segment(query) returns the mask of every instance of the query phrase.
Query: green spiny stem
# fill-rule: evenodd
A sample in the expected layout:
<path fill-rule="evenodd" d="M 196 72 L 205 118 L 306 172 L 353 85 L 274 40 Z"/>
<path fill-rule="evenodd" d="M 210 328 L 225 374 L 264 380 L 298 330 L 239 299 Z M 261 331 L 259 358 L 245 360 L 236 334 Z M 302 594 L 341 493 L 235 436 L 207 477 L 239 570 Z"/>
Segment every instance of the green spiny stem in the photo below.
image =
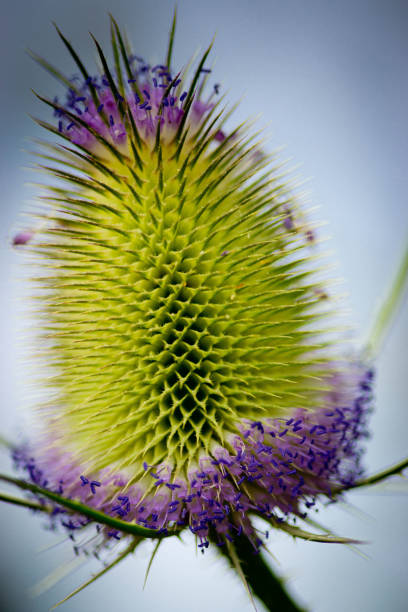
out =
<path fill-rule="evenodd" d="M 106 525 L 124 533 L 136 536 L 150 538 L 157 538 L 170 537 L 178 532 L 167 532 L 161 533 L 152 529 L 147 529 L 138 525 L 114 518 L 102 512 L 96 510 L 80 502 L 70 499 L 65 498 L 53 492 L 33 484 L 1 474 L 0 475 L 0 480 L 49 499 L 56 503 L 73 511 L 88 517 L 97 523 Z"/>
<path fill-rule="evenodd" d="M 50 507 L 43 506 L 38 503 L 23 499 L 12 496 L 2 492 L 0 492 L 0 501 L 2 501 L 15 505 L 26 507 L 31 509 L 48 513 L 50 512 Z"/>
<path fill-rule="evenodd" d="M 407 247 L 391 286 L 389 292 L 381 306 L 375 319 L 366 347 L 366 353 L 369 358 L 373 358 L 378 354 L 386 332 L 390 325 L 403 295 L 408 277 L 408 247 Z"/>
<path fill-rule="evenodd" d="M 269 610 L 275 612 L 305 612 L 305 609 L 300 607 L 294 602 L 286 591 L 282 580 L 275 576 L 271 569 L 260 553 L 255 553 L 253 545 L 245 535 L 241 535 L 234 540 L 233 547 L 221 546 L 220 551 L 228 558 L 232 565 L 237 571 L 235 555 L 239 563 L 248 586 L 252 592 L 264 605 Z M 234 549 L 235 554 L 231 554 Z"/>
<path fill-rule="evenodd" d="M 371 476 L 357 481 L 355 483 L 342 489 L 352 489 L 364 487 L 376 484 L 394 475 L 401 475 L 404 469 L 408 468 L 408 459 L 404 459 L 404 460 L 393 466 L 389 468 Z"/>

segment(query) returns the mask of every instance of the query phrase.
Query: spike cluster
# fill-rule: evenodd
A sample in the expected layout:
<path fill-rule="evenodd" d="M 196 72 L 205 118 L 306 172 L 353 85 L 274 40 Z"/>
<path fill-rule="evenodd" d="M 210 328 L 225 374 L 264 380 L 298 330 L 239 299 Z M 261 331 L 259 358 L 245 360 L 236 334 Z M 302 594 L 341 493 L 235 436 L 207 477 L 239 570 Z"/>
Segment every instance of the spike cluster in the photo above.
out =
<path fill-rule="evenodd" d="M 48 207 L 41 228 L 19 243 L 38 255 L 44 272 L 36 279 L 41 289 L 42 356 L 54 374 L 46 381 L 53 393 L 52 402 L 40 409 L 46 424 L 40 441 L 15 452 L 14 458 L 32 482 L 80 500 L 97 509 L 159 531 L 187 527 L 198 536 L 203 550 L 212 538 L 221 545 L 243 531 L 259 546 L 249 515 L 259 512 L 275 525 L 284 525 L 290 516 L 303 517 L 318 495 L 330 495 L 360 475 L 360 440 L 366 435 L 365 422 L 370 405 L 372 372 L 356 361 L 343 359 L 339 347 L 329 346 L 324 325 L 327 294 L 317 278 L 309 248 L 313 235 L 310 228 L 302 227 L 290 189 L 276 162 L 266 158 L 244 126 L 227 134 L 224 125 L 227 115 L 216 98 L 218 84 L 210 97 L 203 97 L 208 49 L 187 87 L 184 76 L 170 72 L 172 38 L 165 64 L 151 67 L 128 51 L 116 23 L 112 20 L 112 40 L 115 71 L 111 71 L 99 44 L 95 41 L 104 73 L 91 77 L 66 38 L 60 33 L 81 74 L 70 82 L 44 60 L 40 62 L 69 87 L 65 104 L 41 98 L 54 109 L 56 124 L 38 122 L 65 141 L 64 146 L 47 145 L 45 169 L 59 180 L 43 199 Z M 53 515 L 70 531 L 83 528 L 89 521 L 55 507 Z M 105 528 L 100 537 L 118 539 L 121 534 Z"/>

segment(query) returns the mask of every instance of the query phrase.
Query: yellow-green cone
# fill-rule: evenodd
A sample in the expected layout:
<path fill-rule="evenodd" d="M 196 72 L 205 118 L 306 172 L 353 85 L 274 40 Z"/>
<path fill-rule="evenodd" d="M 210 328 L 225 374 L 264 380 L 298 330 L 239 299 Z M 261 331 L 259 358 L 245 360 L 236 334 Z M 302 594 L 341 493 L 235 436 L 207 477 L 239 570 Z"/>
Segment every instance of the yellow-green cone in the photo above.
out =
<path fill-rule="evenodd" d="M 160 531 L 188 526 L 206 547 L 209 536 L 222 545 L 244 530 L 258 546 L 248 514 L 260 513 L 276 526 L 288 526 L 290 516 L 303 516 L 320 493 L 330 496 L 333 488 L 351 483 L 359 473 L 360 440 L 364 435 L 372 374 L 361 365 L 344 359 L 341 350 L 327 344 L 322 296 L 326 295 L 317 277 L 310 249 L 312 233 L 300 223 L 293 196 L 276 160 L 266 158 L 244 125 L 229 134 L 223 131 L 224 114 L 215 95 L 202 94 L 208 50 L 188 83 L 169 69 L 171 50 L 164 65 L 151 67 L 129 55 L 116 24 L 112 21 L 114 67 L 111 71 L 97 42 L 104 75 L 91 77 L 67 40 L 60 34 L 80 70 L 82 82 L 74 81 L 63 104 L 46 100 L 57 116 L 53 124 L 39 122 L 62 139 L 61 145 L 48 145 L 44 167 L 59 180 L 43 200 L 48 206 L 40 228 L 20 245 L 39 256 L 41 326 L 45 340 L 40 346 L 41 356 L 54 373 L 47 382 L 52 392 L 52 406 L 39 407 L 45 424 L 43 439 L 14 454 L 33 482 L 85 502 L 96 509 Z M 85 523 L 78 514 L 61 517 L 68 530 L 81 529 Z M 106 529 L 103 537 L 119 539 L 120 533 Z M 45 60 L 40 63 L 66 82 Z"/>

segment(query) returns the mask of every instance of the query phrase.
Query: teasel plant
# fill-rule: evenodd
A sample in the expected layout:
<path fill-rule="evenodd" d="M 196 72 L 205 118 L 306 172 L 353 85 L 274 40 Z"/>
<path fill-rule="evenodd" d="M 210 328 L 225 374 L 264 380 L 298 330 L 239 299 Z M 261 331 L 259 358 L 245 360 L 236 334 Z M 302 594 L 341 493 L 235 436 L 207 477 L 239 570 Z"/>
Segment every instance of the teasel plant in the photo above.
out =
<path fill-rule="evenodd" d="M 346 499 L 347 492 L 403 475 L 408 458 L 375 475 L 365 475 L 362 460 L 372 408 L 376 358 L 404 291 L 408 270 L 407 250 L 364 346 L 350 346 L 349 337 L 338 321 L 340 302 L 319 244 L 318 230 L 309 220 L 295 185 L 277 154 L 266 154 L 259 134 L 247 123 L 230 129 L 232 111 L 212 79 L 208 62 L 212 44 L 198 60 L 180 71 L 172 67 L 176 20 L 175 12 L 163 63 L 152 66 L 134 52 L 114 18 L 110 18 L 112 60 L 93 36 L 100 72 L 89 71 L 64 33 L 54 27 L 76 66 L 77 76 L 69 79 L 43 57 L 31 56 L 66 88 L 64 100 L 34 94 L 46 105 L 52 119 L 34 119 L 52 138 L 37 145 L 38 169 L 50 176 L 29 223 L 12 240 L 33 266 L 32 294 L 37 332 L 32 352 L 41 362 L 44 374 L 39 384 L 47 390 L 46 399 L 37 406 L 38 434 L 19 443 L 7 442 L 18 476 L 1 474 L 0 481 L 23 491 L 21 496 L 0 492 L 2 502 L 26 507 L 45 518 L 49 527 L 64 531 L 72 541 L 75 555 L 94 555 L 104 563 L 101 570 L 62 601 L 72 597 L 152 539 L 155 544 L 147 572 L 164 539 L 192 532 L 201 554 L 213 546 L 239 576 L 255 606 L 258 598 L 268 610 L 301 610 L 266 560 L 269 530 L 280 530 L 297 539 L 355 547 L 360 542 L 331 532 L 315 518 L 314 509 Z"/>

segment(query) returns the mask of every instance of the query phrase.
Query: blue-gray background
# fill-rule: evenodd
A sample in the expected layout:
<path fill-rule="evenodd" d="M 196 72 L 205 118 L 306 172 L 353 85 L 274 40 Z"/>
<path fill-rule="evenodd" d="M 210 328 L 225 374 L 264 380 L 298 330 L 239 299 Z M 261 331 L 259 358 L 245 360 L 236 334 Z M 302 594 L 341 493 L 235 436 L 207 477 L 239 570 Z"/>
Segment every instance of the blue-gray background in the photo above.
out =
<path fill-rule="evenodd" d="M 324 232 L 334 237 L 331 244 L 350 295 L 351 318 L 362 335 L 368 331 L 373 311 L 390 280 L 408 238 L 408 72 L 408 6 L 405 1 L 347 0 L 206 0 L 202 2 L 178 0 L 179 18 L 175 49 L 175 65 L 182 66 L 199 45 L 203 49 L 216 31 L 214 78 L 233 101 L 246 94 L 234 120 L 262 113 L 261 125 L 269 123 L 269 150 L 282 145 L 307 179 L 312 202 L 322 206 L 318 216 L 329 222 Z M 138 52 L 154 62 L 163 58 L 173 2 L 162 0 L 36 0 L 1 0 L 0 75 L 1 218 L 0 233 L 1 284 L 1 430 L 15 437 L 32 394 L 25 385 L 30 366 L 17 347 L 22 328 L 22 288 L 15 280 L 22 275 L 17 255 L 8 244 L 25 203 L 32 201 L 36 189 L 25 183 L 34 178 L 22 168 L 28 164 L 28 140 L 41 134 L 26 113 L 47 115 L 30 93 L 30 87 L 52 95 L 56 83 L 27 57 L 24 48 L 31 47 L 71 74 L 75 70 L 50 23 L 55 20 L 91 63 L 95 54 L 87 34 L 90 29 L 103 42 L 108 43 L 108 10 L 128 29 Z M 313 612 L 406 610 L 408 551 L 406 519 L 408 508 L 407 495 L 353 493 L 348 500 L 366 515 L 337 507 L 327 508 L 320 518 L 341 534 L 370 541 L 362 547 L 367 559 L 343 547 L 291 541 L 286 535 L 272 534 L 269 547 L 277 560 L 275 567 L 288 581 L 293 592 Z M 189 537 L 186 544 L 166 541 L 155 560 L 146 589 L 142 590 L 148 547 L 65 605 L 66 612 L 126 610 L 246 612 L 252 609 L 241 584 L 212 553 L 197 556 Z M 1 575 L 0 608 L 8 612 L 45 611 L 99 567 L 92 561 L 37 599 L 31 600 L 28 589 L 73 554 L 68 543 L 43 553 L 38 550 L 62 539 L 41 529 L 41 520 L 18 508 L 1 507 Z M 406 307 L 402 309 L 378 360 L 377 405 L 365 462 L 371 472 L 402 458 L 407 450 L 406 384 L 407 324 Z M 3 468 L 10 468 L 2 457 Z"/>

